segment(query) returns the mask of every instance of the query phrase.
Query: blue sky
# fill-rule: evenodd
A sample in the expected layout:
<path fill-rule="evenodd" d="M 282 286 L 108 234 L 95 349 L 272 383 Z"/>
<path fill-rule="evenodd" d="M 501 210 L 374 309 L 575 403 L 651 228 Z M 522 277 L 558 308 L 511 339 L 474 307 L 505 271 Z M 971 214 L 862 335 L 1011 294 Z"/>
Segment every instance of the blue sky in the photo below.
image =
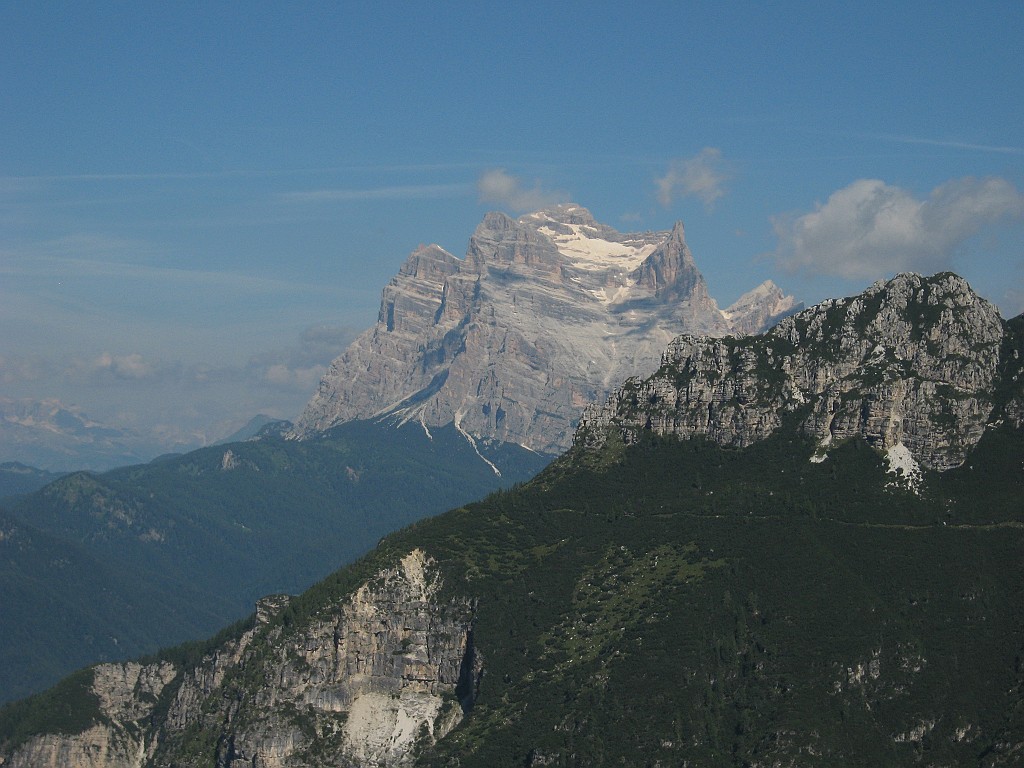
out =
<path fill-rule="evenodd" d="M 897 271 L 957 270 L 1008 316 L 1024 311 L 1024 3 L 1013 2 L 795 3 L 335 3 L 6 3 L 0 12 L 0 398 L 58 398 L 100 420 L 195 441 L 219 437 L 257 412 L 293 418 L 311 394 L 326 363 L 375 318 L 381 289 L 417 244 L 435 242 L 461 257 L 476 223 L 492 208 L 517 214 L 546 203 L 572 200 L 621 231 L 666 229 L 681 218 L 697 262 L 722 307 L 767 277 L 808 303 L 852 293 Z"/>

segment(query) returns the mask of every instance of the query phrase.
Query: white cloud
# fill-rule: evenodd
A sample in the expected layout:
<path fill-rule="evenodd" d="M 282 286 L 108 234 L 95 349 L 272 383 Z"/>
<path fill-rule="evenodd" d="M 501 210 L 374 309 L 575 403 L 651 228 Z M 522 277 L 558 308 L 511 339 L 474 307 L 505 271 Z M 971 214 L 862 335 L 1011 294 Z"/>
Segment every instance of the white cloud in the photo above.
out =
<path fill-rule="evenodd" d="M 478 180 L 477 185 L 478 195 L 481 202 L 503 205 L 516 212 L 535 211 L 559 203 L 569 202 L 569 196 L 563 192 L 543 189 L 538 181 L 532 188 L 525 187 L 520 179 L 507 173 L 504 169 L 492 169 L 483 173 Z"/>
<path fill-rule="evenodd" d="M 724 185 L 730 176 L 723 167 L 721 152 L 718 148 L 707 147 L 692 158 L 672 160 L 665 176 L 654 179 L 658 192 L 658 198 L 662 205 L 668 207 L 677 197 L 695 197 L 701 200 L 708 209 L 712 208 L 717 200 L 725 194 Z"/>
<path fill-rule="evenodd" d="M 145 250 L 142 243 L 129 253 L 132 241 L 80 235 L 75 235 L 52 241 L 33 244 L 16 250 L 0 249 L 0 275 L 23 279 L 54 279 L 71 283 L 79 280 L 108 278 L 121 282 L 132 281 L 160 287 L 163 292 L 171 289 L 187 291 L 189 296 L 195 296 L 197 291 L 214 292 L 221 298 L 227 294 L 244 295 L 279 293 L 290 295 L 344 293 L 346 289 L 330 285 L 251 275 L 241 272 L 219 271 L 173 266 L 163 266 L 132 260 Z M 104 250 L 108 258 L 93 258 L 66 254 L 97 252 Z M 117 260 L 119 250 L 124 253 L 124 261 Z"/>
<path fill-rule="evenodd" d="M 927 200 L 917 200 L 910 192 L 875 179 L 861 179 L 833 193 L 824 205 L 819 204 L 814 211 L 794 217 L 775 217 L 772 224 L 780 243 L 773 255 L 778 263 L 790 270 L 841 276 L 850 279 L 873 279 L 900 271 L 910 270 L 928 273 L 949 267 L 953 256 L 959 246 L 985 228 L 1006 219 L 1024 216 L 1024 197 L 1006 180 L 999 178 L 963 178 L 945 183 L 932 191 Z"/>
<path fill-rule="evenodd" d="M 92 370 L 97 373 L 104 373 L 123 380 L 139 380 L 151 378 L 156 372 L 154 365 L 146 362 L 140 354 L 132 353 L 125 355 L 114 355 L 108 352 L 104 352 L 92 361 Z"/>

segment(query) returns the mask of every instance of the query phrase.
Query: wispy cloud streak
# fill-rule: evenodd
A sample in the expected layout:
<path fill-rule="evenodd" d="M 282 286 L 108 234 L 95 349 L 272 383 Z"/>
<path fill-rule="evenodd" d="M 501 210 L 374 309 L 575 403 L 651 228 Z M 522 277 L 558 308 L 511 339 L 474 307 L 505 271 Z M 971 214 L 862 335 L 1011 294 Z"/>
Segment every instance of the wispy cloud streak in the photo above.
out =
<path fill-rule="evenodd" d="M 711 147 L 707 147 L 693 157 L 673 160 L 664 176 L 655 179 L 659 202 L 667 208 L 677 197 L 695 197 L 701 200 L 707 209 L 711 209 L 714 205 L 725 193 L 724 184 L 731 177 L 723 167 L 721 150 Z"/>
<path fill-rule="evenodd" d="M 292 202 L 349 202 L 416 199 L 435 199 L 456 197 L 471 194 L 473 190 L 472 185 L 467 183 L 453 183 L 449 184 L 404 185 L 362 189 L 342 188 L 330 188 L 311 190 L 286 192 L 281 195 L 282 199 Z"/>
<path fill-rule="evenodd" d="M 478 162 L 459 163 L 363 165 L 359 164 L 300 168 L 258 169 L 252 168 L 230 169 L 214 171 L 125 172 L 48 174 L 26 175 L 0 175 L 0 191 L 7 185 L 12 188 L 27 184 L 71 182 L 118 182 L 196 180 L 215 180 L 237 178 L 264 178 L 326 175 L 344 173 L 431 173 L 453 171 L 471 171 L 480 167 Z"/>
<path fill-rule="evenodd" d="M 209 291 L 252 293 L 343 294 L 346 290 L 336 286 L 247 275 L 243 273 L 162 266 L 60 255 L 38 252 L 17 252 L 0 250 L 0 275 L 12 278 L 42 278 L 68 281 L 85 278 L 100 278 L 121 281 L 132 280 L 156 285 L 200 288 Z"/>
<path fill-rule="evenodd" d="M 939 140 L 927 138 L 896 135 L 881 134 L 876 137 L 882 140 L 905 144 L 932 146 L 966 150 L 984 152 L 1017 155 L 1024 156 L 1024 148 L 1020 147 L 991 145 L 949 140 Z"/>

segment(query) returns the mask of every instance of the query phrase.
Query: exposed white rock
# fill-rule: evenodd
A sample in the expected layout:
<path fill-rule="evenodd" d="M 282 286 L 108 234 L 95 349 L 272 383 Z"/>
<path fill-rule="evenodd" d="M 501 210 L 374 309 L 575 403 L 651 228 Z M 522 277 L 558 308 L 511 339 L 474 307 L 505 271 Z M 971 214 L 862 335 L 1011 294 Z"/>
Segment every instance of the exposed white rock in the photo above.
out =
<path fill-rule="evenodd" d="M 236 469 L 239 465 L 238 459 L 230 449 L 225 451 L 222 458 L 221 467 L 221 471 L 228 471 Z"/>
<path fill-rule="evenodd" d="M 897 479 L 893 484 L 902 486 L 915 492 L 919 491 L 922 479 L 921 469 L 908 448 L 900 442 L 889 448 L 886 453 L 886 458 L 888 465 L 887 472 L 896 475 Z"/>
<path fill-rule="evenodd" d="M 345 738 L 351 746 L 350 755 L 356 764 L 387 766 L 408 764 L 420 728 L 424 726 L 433 738 L 433 724 L 441 712 L 442 702 L 439 697 L 428 694 L 407 694 L 396 697 L 386 694 L 369 692 L 357 696 L 352 703 L 344 729 Z"/>
<path fill-rule="evenodd" d="M 337 604 L 308 619 L 301 627 L 289 632 L 273 619 L 289 607 L 289 597 L 275 594 L 259 602 L 255 627 L 211 653 L 195 669 L 181 670 L 170 664 L 106 664 L 95 667 L 92 686 L 102 721 L 78 734 L 50 734 L 34 737 L 0 758 L 3 768 L 24 768 L 82 766 L 89 768 L 141 768 L 165 745 L 178 745 L 186 735 L 206 731 L 217 746 L 216 765 L 270 768 L 331 764 L 386 768 L 410 765 L 415 744 L 429 744 L 445 735 L 460 721 L 473 696 L 482 663 L 472 644 L 473 607 L 466 601 L 439 598 L 441 580 L 423 550 L 413 550 L 392 568 L 384 569 Z M 165 720 L 154 729 L 151 714 L 164 689 L 174 682 Z M 251 689 L 230 687 L 233 676 L 254 674 L 275 684 Z"/>
<path fill-rule="evenodd" d="M 752 334 L 764 331 L 784 317 L 803 309 L 803 304 L 796 301 L 794 297 L 785 295 L 772 280 L 767 280 L 752 290 L 744 294 L 722 313 L 730 323 L 735 334 Z"/>
<path fill-rule="evenodd" d="M 916 742 L 922 741 L 924 737 L 933 731 L 936 724 L 936 720 L 922 720 L 904 732 L 893 735 L 893 741 L 897 743 Z"/>

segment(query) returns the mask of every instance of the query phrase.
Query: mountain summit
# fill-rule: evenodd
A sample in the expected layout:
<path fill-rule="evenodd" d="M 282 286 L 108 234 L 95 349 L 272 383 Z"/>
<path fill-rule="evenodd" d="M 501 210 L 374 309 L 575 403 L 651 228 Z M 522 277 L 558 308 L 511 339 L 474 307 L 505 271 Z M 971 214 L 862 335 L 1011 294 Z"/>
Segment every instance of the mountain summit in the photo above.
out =
<path fill-rule="evenodd" d="M 683 332 L 715 336 L 755 332 L 798 307 L 794 299 L 766 283 L 723 312 L 712 298 L 685 242 L 682 222 L 667 232 L 621 233 L 596 221 L 588 210 L 578 205 L 560 205 L 513 219 L 503 213 L 489 212 L 471 237 L 465 259 L 459 259 L 435 244 L 415 250 L 384 290 L 377 324 L 359 337 L 332 365 L 296 425 L 293 436 L 304 437 L 354 419 L 393 417 L 401 421 L 419 421 L 425 428 L 452 423 L 468 438 L 517 443 L 540 452 L 557 453 L 570 445 L 574 427 L 585 405 L 604 396 L 622 379 L 651 369 L 670 340 Z"/>

